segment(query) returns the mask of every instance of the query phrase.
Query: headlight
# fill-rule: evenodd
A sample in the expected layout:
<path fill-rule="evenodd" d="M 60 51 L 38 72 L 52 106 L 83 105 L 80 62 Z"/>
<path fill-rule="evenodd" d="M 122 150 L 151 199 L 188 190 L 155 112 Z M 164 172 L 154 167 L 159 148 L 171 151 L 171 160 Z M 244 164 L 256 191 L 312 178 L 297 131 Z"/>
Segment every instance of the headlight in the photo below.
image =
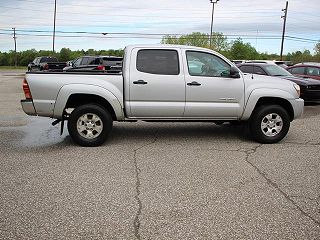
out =
<path fill-rule="evenodd" d="M 300 96 L 300 86 L 298 84 L 294 83 L 293 84 L 293 85 L 298 95 L 299 98 Z"/>

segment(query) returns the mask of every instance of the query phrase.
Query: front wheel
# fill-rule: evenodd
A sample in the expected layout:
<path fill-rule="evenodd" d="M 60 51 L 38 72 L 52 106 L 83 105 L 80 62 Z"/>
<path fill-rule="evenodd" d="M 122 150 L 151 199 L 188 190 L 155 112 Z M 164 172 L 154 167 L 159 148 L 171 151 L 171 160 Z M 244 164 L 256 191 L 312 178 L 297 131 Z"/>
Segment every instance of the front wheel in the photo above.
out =
<path fill-rule="evenodd" d="M 287 134 L 289 130 L 290 124 L 290 118 L 286 110 L 282 107 L 278 105 L 262 105 L 255 110 L 252 117 L 249 123 L 250 125 L 250 131 L 252 136 L 257 142 L 264 143 L 276 143 L 282 140 Z"/>
<path fill-rule="evenodd" d="M 99 146 L 104 143 L 111 132 L 113 123 L 111 116 L 105 109 L 98 105 L 92 104 L 88 104 L 77 107 L 73 110 L 68 120 L 68 130 L 70 135 L 74 142 L 82 146 L 89 147 Z"/>

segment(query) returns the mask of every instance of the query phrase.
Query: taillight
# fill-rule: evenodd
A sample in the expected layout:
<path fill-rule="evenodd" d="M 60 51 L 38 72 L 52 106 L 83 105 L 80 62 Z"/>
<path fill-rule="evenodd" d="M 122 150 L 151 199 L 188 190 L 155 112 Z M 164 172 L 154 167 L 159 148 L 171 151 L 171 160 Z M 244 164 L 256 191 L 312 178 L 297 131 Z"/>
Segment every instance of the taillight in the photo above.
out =
<path fill-rule="evenodd" d="M 29 86 L 26 80 L 27 79 L 24 79 L 23 84 L 23 89 L 26 99 L 32 99 L 32 97 Z"/>
<path fill-rule="evenodd" d="M 104 71 L 105 70 L 105 66 L 101 65 L 99 66 L 98 67 L 97 65 L 96 70 L 103 70 Z"/>
<path fill-rule="evenodd" d="M 49 68 L 48 64 L 45 64 L 44 67 L 45 70 L 48 70 Z"/>

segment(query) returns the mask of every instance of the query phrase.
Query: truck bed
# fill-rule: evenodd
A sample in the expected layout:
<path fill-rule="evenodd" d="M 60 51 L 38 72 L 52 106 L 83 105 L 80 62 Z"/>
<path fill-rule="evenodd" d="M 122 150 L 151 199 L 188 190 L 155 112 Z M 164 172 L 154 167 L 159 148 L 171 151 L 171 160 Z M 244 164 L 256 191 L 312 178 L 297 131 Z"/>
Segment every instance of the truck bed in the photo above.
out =
<path fill-rule="evenodd" d="M 123 76 L 119 73 L 109 73 L 101 71 L 102 72 L 83 71 L 85 72 L 27 72 L 25 77 L 29 85 L 32 95 L 34 106 L 38 115 L 50 117 L 56 117 L 54 110 L 57 109 L 58 94 L 68 94 L 69 89 L 78 89 L 79 94 L 90 86 L 95 88 L 97 90 L 92 90 L 92 94 L 97 94 L 99 93 L 94 91 L 104 91 L 109 92 L 117 99 L 123 109 Z M 57 113 L 58 117 L 62 113 Z"/>

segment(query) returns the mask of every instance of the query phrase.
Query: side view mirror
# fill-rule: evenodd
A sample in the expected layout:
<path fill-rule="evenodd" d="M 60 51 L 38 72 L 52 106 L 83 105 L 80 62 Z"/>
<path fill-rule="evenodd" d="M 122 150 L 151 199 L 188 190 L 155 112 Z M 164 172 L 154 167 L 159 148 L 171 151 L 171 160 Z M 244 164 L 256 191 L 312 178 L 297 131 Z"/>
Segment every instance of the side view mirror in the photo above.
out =
<path fill-rule="evenodd" d="M 233 78 L 240 78 L 240 74 L 238 69 L 233 66 L 230 68 L 230 77 Z"/>

